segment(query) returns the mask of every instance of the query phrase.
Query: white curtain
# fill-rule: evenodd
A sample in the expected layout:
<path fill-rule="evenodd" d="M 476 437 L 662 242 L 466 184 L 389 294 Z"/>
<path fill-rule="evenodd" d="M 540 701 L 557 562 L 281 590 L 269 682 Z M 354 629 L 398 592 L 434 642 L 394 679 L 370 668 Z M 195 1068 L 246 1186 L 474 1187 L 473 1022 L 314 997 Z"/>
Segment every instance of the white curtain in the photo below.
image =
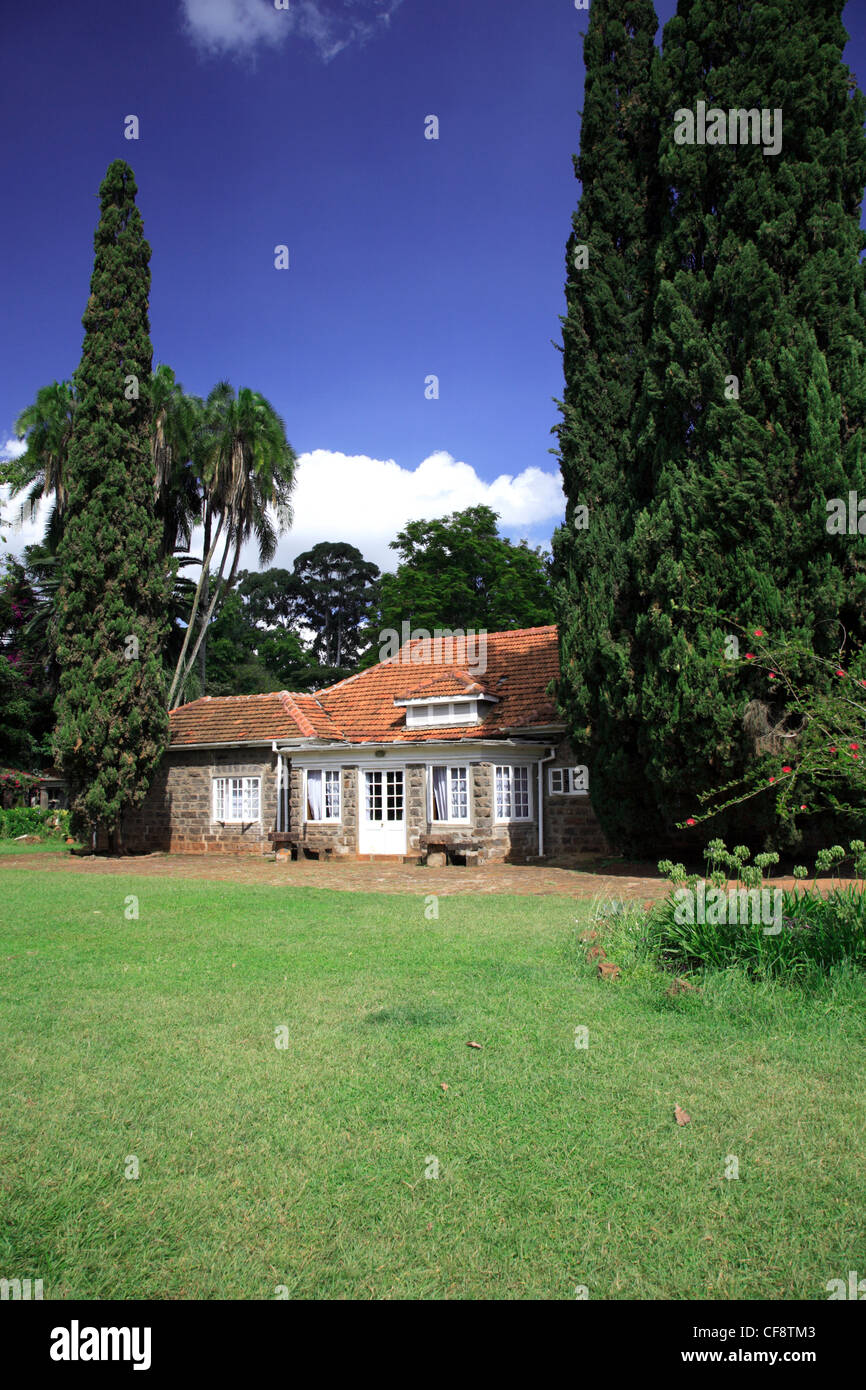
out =
<path fill-rule="evenodd" d="M 322 771 L 309 771 L 307 775 L 307 820 L 318 821 L 322 819 Z"/>
<path fill-rule="evenodd" d="M 448 775 L 446 767 L 432 767 L 433 819 L 443 821 L 448 820 Z"/>

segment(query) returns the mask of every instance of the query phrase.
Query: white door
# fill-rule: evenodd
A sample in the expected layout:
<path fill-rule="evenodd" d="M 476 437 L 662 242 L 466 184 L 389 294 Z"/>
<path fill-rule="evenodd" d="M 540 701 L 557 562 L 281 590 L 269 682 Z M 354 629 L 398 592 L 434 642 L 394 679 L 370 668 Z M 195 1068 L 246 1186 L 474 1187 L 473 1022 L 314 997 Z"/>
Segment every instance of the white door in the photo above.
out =
<path fill-rule="evenodd" d="M 404 769 L 361 771 L 361 814 L 359 832 L 359 854 L 402 855 L 406 852 L 405 784 Z"/>

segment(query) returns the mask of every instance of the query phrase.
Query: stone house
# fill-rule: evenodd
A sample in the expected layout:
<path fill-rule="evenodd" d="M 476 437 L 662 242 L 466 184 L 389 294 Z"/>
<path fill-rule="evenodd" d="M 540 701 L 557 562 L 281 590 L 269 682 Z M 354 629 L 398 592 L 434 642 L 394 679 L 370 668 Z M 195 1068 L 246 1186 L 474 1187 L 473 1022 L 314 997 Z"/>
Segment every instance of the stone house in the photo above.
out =
<path fill-rule="evenodd" d="M 64 809 L 68 806 L 68 789 L 66 781 L 62 774 L 52 767 L 39 775 L 0 767 L 0 809 L 23 806 L 49 811 Z"/>
<path fill-rule="evenodd" d="M 412 859 L 439 862 L 529 861 L 543 857 L 574 858 L 608 848 L 588 800 L 586 770 L 577 766 L 551 693 L 559 672 L 555 626 L 496 633 L 413 635 L 392 658 L 314 694 L 288 692 L 197 700 L 171 711 L 171 742 L 143 804 L 124 819 L 124 841 L 131 850 L 262 853 L 283 847 L 296 856 Z"/>

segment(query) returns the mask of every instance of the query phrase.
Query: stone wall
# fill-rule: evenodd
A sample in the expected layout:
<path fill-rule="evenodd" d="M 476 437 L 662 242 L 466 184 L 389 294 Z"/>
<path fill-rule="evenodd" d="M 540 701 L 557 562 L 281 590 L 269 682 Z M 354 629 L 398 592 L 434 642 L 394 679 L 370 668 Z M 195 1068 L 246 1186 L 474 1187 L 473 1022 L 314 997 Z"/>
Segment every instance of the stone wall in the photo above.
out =
<path fill-rule="evenodd" d="M 515 822 L 509 825 L 495 823 L 495 801 L 494 764 L 487 762 L 470 763 L 471 803 L 474 814 L 472 824 L 464 826 L 441 826 L 435 823 L 425 824 L 426 841 L 450 847 L 470 843 L 480 850 L 483 862 L 524 862 L 529 855 L 537 852 L 537 827 L 534 819 L 525 823 Z M 536 776 L 533 768 L 530 776 Z"/>
<path fill-rule="evenodd" d="M 405 776 L 407 819 L 407 853 L 417 855 L 423 853 L 423 837 L 427 828 L 427 789 L 426 766 L 422 764 L 407 764 Z"/>
<path fill-rule="evenodd" d="M 162 761 L 143 805 L 128 813 L 123 828 L 126 847 L 135 852 L 158 850 L 194 853 L 229 852 L 267 853 L 272 846 L 269 836 L 276 824 L 276 758 L 268 745 L 248 749 L 170 750 Z M 474 822 L 469 826 L 440 827 L 427 821 L 426 765 L 406 763 L 407 855 L 423 855 L 429 842 L 452 847 L 470 842 L 478 846 L 487 862 L 525 862 L 538 859 L 537 821 L 495 825 L 494 764 L 480 761 L 469 764 Z M 608 847 L 587 796 L 549 794 L 549 768 L 575 766 L 576 760 L 565 739 L 557 747 L 555 760 L 543 765 L 544 858 L 567 860 L 607 852 Z M 358 764 L 348 764 L 342 767 L 342 818 L 340 823 L 308 825 L 304 818 L 302 768 L 290 768 L 290 829 L 298 838 L 300 852 L 354 856 L 358 854 Z M 261 780 L 261 821 L 249 825 L 217 824 L 212 821 L 212 781 L 215 776 L 259 776 Z M 537 811 L 537 769 L 531 766 L 533 810 Z"/>
<path fill-rule="evenodd" d="M 290 826 L 293 834 L 298 836 L 298 850 L 303 854 L 305 850 L 313 854 L 331 853 L 340 856 L 357 855 L 357 806 L 358 776 L 356 765 L 343 765 L 341 780 L 341 821 L 332 823 L 306 823 L 303 801 L 304 778 L 303 769 L 292 765 L 290 772 Z"/>
<path fill-rule="evenodd" d="M 576 766 L 578 762 L 567 740 L 563 739 L 557 747 L 555 759 L 543 765 L 544 858 L 566 859 L 601 853 L 609 853 L 610 849 L 592 808 L 589 795 L 551 795 L 549 772 L 551 768 Z"/>
<path fill-rule="evenodd" d="M 125 847 L 134 852 L 161 850 L 192 853 L 265 853 L 270 847 L 268 836 L 276 822 L 276 758 L 268 745 L 263 747 L 198 750 L 172 749 L 165 755 L 142 805 L 127 813 L 123 827 Z M 261 820 L 250 824 L 218 824 L 212 820 L 212 781 L 215 776 L 257 776 L 261 778 L 260 799 Z"/>

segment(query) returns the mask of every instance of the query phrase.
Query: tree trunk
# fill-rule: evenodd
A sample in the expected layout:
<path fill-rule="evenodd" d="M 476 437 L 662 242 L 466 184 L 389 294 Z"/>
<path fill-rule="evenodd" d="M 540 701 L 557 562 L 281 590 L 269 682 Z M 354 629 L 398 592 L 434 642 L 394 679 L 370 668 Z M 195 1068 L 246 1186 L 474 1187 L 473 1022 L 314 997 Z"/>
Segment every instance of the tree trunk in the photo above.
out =
<path fill-rule="evenodd" d="M 182 688 L 195 664 L 201 646 L 223 587 L 230 591 L 236 577 L 242 541 L 237 537 L 235 544 L 235 552 L 232 566 L 228 580 L 224 587 L 223 574 L 228 553 L 229 541 L 227 536 L 213 597 L 203 618 L 200 631 L 180 678 L 180 684 Z M 178 667 L 179 671 L 185 654 L 187 643 L 186 643 Z"/>
<path fill-rule="evenodd" d="M 204 696 L 206 692 L 206 656 L 207 642 L 205 633 L 202 643 L 200 658 L 200 695 Z M 210 545 L 212 518 L 210 504 L 208 503 L 205 516 L 204 539 L 203 555 L 207 553 Z M 210 591 L 210 575 L 208 570 L 204 577 L 204 584 L 202 590 L 202 606 L 206 613 L 208 607 Z"/>
<path fill-rule="evenodd" d="M 185 664 L 196 616 L 200 605 L 202 591 L 206 578 L 209 582 L 209 567 L 221 533 L 224 519 L 220 517 L 216 532 L 209 550 L 205 552 L 202 563 L 202 570 L 193 601 L 181 653 L 177 663 L 169 694 L 169 708 L 180 684 L 181 691 L 185 682 L 198 650 L 197 643 L 189 665 Z M 224 553 L 220 576 L 225 563 L 226 551 Z"/>
<path fill-rule="evenodd" d="M 200 693 L 203 697 L 206 693 L 206 655 L 207 641 L 206 630 L 202 629 L 201 644 L 199 655 Z M 208 574 L 202 592 L 202 612 L 207 613 L 210 591 L 209 576 Z"/>

